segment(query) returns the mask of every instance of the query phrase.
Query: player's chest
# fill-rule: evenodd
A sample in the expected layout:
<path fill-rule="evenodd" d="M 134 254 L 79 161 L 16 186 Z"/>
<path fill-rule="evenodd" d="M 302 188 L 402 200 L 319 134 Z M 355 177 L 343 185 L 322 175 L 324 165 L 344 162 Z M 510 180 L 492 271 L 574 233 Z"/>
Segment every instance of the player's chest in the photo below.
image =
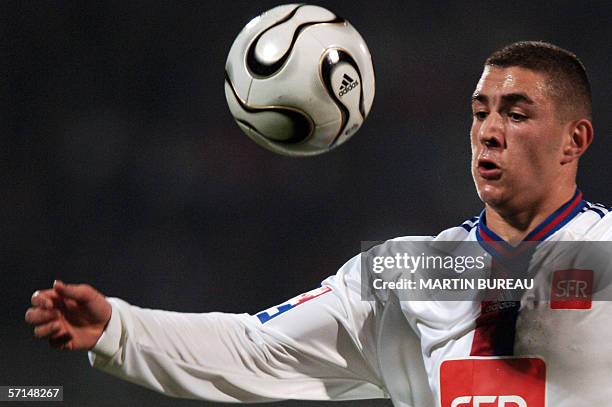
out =
<path fill-rule="evenodd" d="M 489 339 L 496 340 L 493 325 L 486 327 L 475 324 L 473 329 L 464 335 L 433 346 L 434 351 L 424 359 L 430 375 L 430 384 L 441 407 L 464 407 L 482 405 L 504 407 L 572 407 L 606 405 L 612 397 L 612 390 L 609 385 L 612 376 L 612 302 L 598 301 L 590 303 L 587 309 L 585 304 L 575 303 L 561 309 L 551 301 L 527 304 L 523 303 L 515 318 L 515 328 L 512 332 L 503 327 L 501 334 L 514 335 L 507 341 L 512 344 L 511 350 L 502 354 L 477 354 L 475 344 L 486 336 L 477 336 L 480 329 L 492 335 Z"/>

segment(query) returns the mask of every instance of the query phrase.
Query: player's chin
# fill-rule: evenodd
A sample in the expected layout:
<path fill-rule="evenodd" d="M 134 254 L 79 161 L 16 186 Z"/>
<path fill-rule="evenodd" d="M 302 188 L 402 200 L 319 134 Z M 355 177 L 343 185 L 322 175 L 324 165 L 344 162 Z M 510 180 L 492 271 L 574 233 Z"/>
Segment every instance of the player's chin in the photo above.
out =
<path fill-rule="evenodd" d="M 499 206 L 504 200 L 505 195 L 502 187 L 491 182 L 485 181 L 476 181 L 476 186 L 478 195 L 482 202 L 493 207 Z"/>

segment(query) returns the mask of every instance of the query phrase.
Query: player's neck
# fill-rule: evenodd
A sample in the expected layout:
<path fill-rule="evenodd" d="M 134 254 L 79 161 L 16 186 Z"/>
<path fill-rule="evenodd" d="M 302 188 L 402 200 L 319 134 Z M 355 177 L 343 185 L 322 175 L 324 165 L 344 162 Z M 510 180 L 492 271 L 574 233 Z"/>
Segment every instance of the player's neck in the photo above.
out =
<path fill-rule="evenodd" d="M 571 199 L 577 187 L 574 185 L 570 188 L 561 188 L 542 202 L 535 202 L 528 206 L 524 206 L 520 209 L 508 208 L 494 208 L 488 204 L 485 206 L 487 227 L 494 232 L 505 241 L 511 243 L 517 243 L 523 241 L 525 237 L 548 217 L 565 203 Z"/>

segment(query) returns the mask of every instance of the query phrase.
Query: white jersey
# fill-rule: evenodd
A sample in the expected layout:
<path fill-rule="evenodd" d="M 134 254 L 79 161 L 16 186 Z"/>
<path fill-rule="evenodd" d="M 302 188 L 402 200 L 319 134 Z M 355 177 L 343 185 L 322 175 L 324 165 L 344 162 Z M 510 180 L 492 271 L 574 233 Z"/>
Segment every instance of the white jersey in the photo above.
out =
<path fill-rule="evenodd" d="M 532 301 L 485 303 L 470 301 L 401 301 L 391 291 L 385 299 L 363 301 L 361 294 L 361 258 L 357 255 L 318 288 L 256 315 L 215 313 L 191 314 L 138 308 L 116 298 L 111 299 L 112 316 L 104 333 L 89 355 L 94 367 L 171 396 L 229 402 L 252 402 L 288 399 L 332 400 L 390 398 L 396 406 L 441 407 L 493 406 L 510 407 L 567 407 L 608 405 L 612 397 L 612 302 L 587 299 L 555 305 L 554 301 Z M 578 190 L 574 197 L 537 227 L 525 240 L 552 241 L 612 241 L 612 215 L 608 209 L 582 200 L 582 195 Z M 479 241 L 483 243 L 500 240 L 487 226 L 482 214 L 435 237 L 401 238 L 397 240 Z M 580 280 L 586 265 L 572 264 L 571 279 Z M 592 285 L 602 270 L 593 270 L 585 279 Z"/>

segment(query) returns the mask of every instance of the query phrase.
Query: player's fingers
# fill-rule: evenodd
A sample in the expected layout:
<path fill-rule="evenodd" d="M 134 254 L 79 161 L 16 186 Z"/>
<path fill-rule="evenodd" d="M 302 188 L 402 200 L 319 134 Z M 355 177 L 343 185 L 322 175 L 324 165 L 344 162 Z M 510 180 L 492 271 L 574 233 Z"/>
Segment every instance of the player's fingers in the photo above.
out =
<path fill-rule="evenodd" d="M 55 310 L 44 309 L 39 307 L 32 307 L 27 310 L 25 314 L 25 321 L 30 324 L 39 325 L 59 318 L 60 314 L 59 311 Z"/>
<path fill-rule="evenodd" d="M 72 339 L 72 336 L 67 332 L 63 333 L 59 334 L 61 335 L 56 335 L 50 338 L 49 341 L 50 346 L 57 349 L 71 349 L 71 347 L 70 343 Z"/>
<path fill-rule="evenodd" d="M 86 302 L 90 300 L 95 297 L 96 291 L 90 286 L 86 284 L 66 284 L 59 280 L 56 280 L 53 286 L 56 292 L 62 296 L 72 299 L 78 302 Z"/>
<path fill-rule="evenodd" d="M 63 306 L 64 306 L 66 310 L 70 310 L 71 311 L 76 309 L 79 307 L 79 303 L 77 301 L 70 298 L 64 298 L 63 301 Z"/>
<path fill-rule="evenodd" d="M 52 289 L 48 289 L 44 290 L 39 290 L 34 292 L 31 299 L 31 304 L 36 307 L 47 308 L 52 308 L 54 304 L 54 300 L 57 300 L 59 297 L 56 292 Z"/>
<path fill-rule="evenodd" d="M 54 321 L 50 322 L 37 326 L 34 330 L 34 334 L 37 338 L 41 339 L 46 338 L 58 332 L 61 328 L 61 323 L 55 319 Z"/>

